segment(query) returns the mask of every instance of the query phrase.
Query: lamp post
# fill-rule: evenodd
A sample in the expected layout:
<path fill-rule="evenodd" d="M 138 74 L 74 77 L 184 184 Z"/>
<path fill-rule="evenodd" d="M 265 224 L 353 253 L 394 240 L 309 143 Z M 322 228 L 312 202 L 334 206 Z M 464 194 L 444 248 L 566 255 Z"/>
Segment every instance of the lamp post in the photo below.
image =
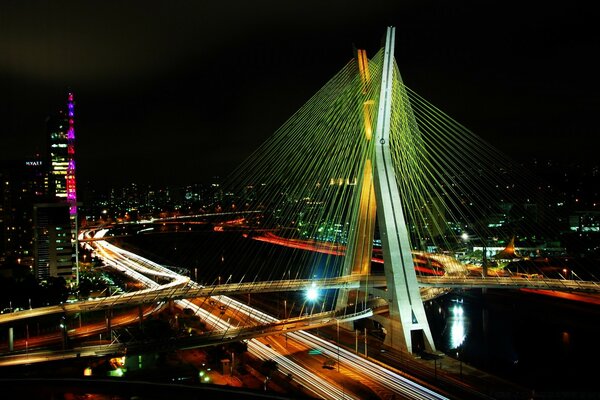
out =
<path fill-rule="evenodd" d="M 29 335 L 29 331 L 28 324 L 26 324 L 26 339 L 25 343 L 26 355 L 28 355 L 28 347 Z"/>
<path fill-rule="evenodd" d="M 338 361 L 337 359 L 338 373 L 340 370 L 340 349 L 339 330 L 339 320 L 336 320 L 337 328 L 337 355 Z"/>
<path fill-rule="evenodd" d="M 457 346 L 457 357 L 459 361 L 459 370 L 460 376 L 462 379 L 462 356 L 461 351 L 462 349 L 460 345 L 458 348 Z"/>
<path fill-rule="evenodd" d="M 233 372 L 235 360 L 235 354 L 232 350 L 231 354 L 232 360 L 231 364 L 230 375 L 233 375 Z"/>
<path fill-rule="evenodd" d="M 367 344 L 368 344 L 367 332 L 367 328 L 365 326 L 364 331 L 364 346 L 365 358 L 368 358 Z"/>
<path fill-rule="evenodd" d="M 59 326 L 61 330 L 62 336 L 62 345 L 64 351 L 66 349 L 67 339 L 67 330 L 66 319 L 64 315 L 63 317 L 62 315 L 60 324 Z"/>
<path fill-rule="evenodd" d="M 482 267 L 481 274 L 483 278 L 487 277 L 487 246 L 485 240 L 484 240 L 479 237 L 471 237 L 467 232 L 463 232 L 461 235 L 462 240 L 465 242 L 465 245 L 468 251 L 468 245 L 467 245 L 469 241 L 477 240 L 481 242 L 482 248 Z"/>
<path fill-rule="evenodd" d="M 287 320 L 287 299 L 284 299 L 284 320 Z M 287 329 L 286 327 L 286 331 L 284 335 L 285 337 L 285 345 L 287 349 L 288 340 Z"/>
<path fill-rule="evenodd" d="M 485 242 L 482 242 L 482 249 L 483 253 L 482 258 L 482 277 L 487 277 L 487 250 Z"/>

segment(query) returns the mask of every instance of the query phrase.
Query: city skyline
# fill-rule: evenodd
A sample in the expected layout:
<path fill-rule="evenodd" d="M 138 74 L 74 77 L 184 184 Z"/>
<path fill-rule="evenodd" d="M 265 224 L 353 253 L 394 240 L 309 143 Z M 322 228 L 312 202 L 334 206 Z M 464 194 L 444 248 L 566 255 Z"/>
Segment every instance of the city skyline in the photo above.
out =
<path fill-rule="evenodd" d="M 62 107 L 68 89 L 75 93 L 77 108 L 77 147 L 78 181 L 99 186 L 113 186 L 130 182 L 167 184 L 205 181 L 214 174 L 225 175 L 251 153 L 352 57 L 354 47 L 365 48 L 370 57 L 377 51 L 386 25 L 398 26 L 396 57 L 405 83 L 468 128 L 511 156 L 592 160 L 595 150 L 586 143 L 595 130 L 592 119 L 597 105 L 594 55 L 597 35 L 586 22 L 592 16 L 581 3 L 552 8 L 502 3 L 483 7 L 460 2 L 447 5 L 375 2 L 367 13 L 358 5 L 333 3 L 317 7 L 309 2 L 295 7 L 264 3 L 251 8 L 240 3 L 238 15 L 218 6 L 205 7 L 181 3 L 144 3 L 143 9 L 129 3 L 117 8 L 107 3 L 70 6 L 67 2 L 26 7 L 18 3 L 3 5 L 0 81 L 3 120 L 1 159 L 24 158 L 44 150 L 45 117 Z"/>
<path fill-rule="evenodd" d="M 0 7 L 0 114 L 5 121 L 0 148 L 0 364 L 8 383 L 24 376 L 30 389 L 59 383 L 69 392 L 92 391 L 91 381 L 119 394 L 159 393 L 157 384 L 167 383 L 166 397 L 201 389 L 203 384 L 224 384 L 267 395 L 308 395 L 325 399 L 406 397 L 429 399 L 596 394 L 595 374 L 586 361 L 599 351 L 588 345 L 600 332 L 592 323 L 599 316 L 600 168 L 590 136 L 595 130 L 597 42 L 590 11 L 576 3 L 555 8 L 528 3 L 410 2 L 245 3 L 208 6 L 183 0 L 127 3 L 61 0 L 23 4 L 11 0 Z M 376 55 L 385 29 L 384 51 Z"/>

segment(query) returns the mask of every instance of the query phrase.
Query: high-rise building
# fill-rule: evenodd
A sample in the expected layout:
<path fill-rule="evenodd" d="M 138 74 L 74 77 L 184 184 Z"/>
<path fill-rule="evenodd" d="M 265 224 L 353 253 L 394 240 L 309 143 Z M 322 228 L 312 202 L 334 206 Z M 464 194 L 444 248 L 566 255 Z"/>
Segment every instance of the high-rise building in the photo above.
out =
<path fill-rule="evenodd" d="M 73 276 L 78 281 L 77 258 L 77 205 L 75 167 L 75 159 L 74 98 L 73 93 L 68 93 L 66 108 L 61 110 L 47 119 L 47 135 L 48 145 L 47 158 L 48 172 L 47 187 L 48 199 L 47 203 L 38 204 L 34 211 L 36 255 L 35 267 L 38 278 L 43 279 L 48 276 L 64 276 L 69 282 Z M 55 250 L 51 242 L 48 249 L 45 242 L 53 233 L 60 234 L 57 238 L 59 245 Z M 68 252 L 62 238 L 67 231 L 70 243 Z M 67 275 L 67 253 L 71 258 L 74 254 L 75 260 L 69 260 L 71 270 Z M 65 206 L 68 211 L 66 215 L 61 211 Z M 54 208 L 49 206 L 55 204 Z"/>
<path fill-rule="evenodd" d="M 74 208 L 71 212 L 73 215 L 76 211 L 75 160 L 74 161 L 75 152 L 74 141 L 75 137 L 74 124 L 74 108 L 73 93 L 68 93 L 67 110 L 61 110 L 56 114 L 48 118 L 47 122 L 48 138 L 48 146 L 49 184 L 48 192 L 51 197 L 71 203 Z"/>
<path fill-rule="evenodd" d="M 56 202 L 54 203 L 39 203 L 34 205 L 33 213 L 34 231 L 34 248 L 35 256 L 34 273 L 37 278 L 42 281 L 50 277 L 62 277 L 69 282 L 72 278 L 73 274 L 73 256 L 74 250 L 71 239 L 72 235 L 71 229 L 70 210 L 70 205 L 66 202 Z"/>

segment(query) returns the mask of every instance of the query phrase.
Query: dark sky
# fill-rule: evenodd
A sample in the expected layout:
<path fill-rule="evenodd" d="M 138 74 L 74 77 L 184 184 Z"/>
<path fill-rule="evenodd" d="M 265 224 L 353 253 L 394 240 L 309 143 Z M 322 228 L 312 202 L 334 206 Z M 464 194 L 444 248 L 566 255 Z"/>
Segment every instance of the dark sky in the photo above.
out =
<path fill-rule="evenodd" d="M 590 142 L 598 133 L 595 118 L 599 109 L 598 20 L 589 1 L 550 2 L 526 1 L 337 0 L 301 1 L 122 1 L 2 0 L 0 10 L 0 159 L 22 158 L 44 150 L 44 119 L 64 103 L 68 87 L 75 91 L 78 179 L 101 187 L 133 182 L 160 184 L 202 182 L 214 175 L 224 175 L 242 161 L 353 56 L 353 46 L 366 49 L 371 56 L 378 50 L 386 25 L 397 26 L 396 58 L 406 84 L 473 131 L 515 158 L 534 156 L 589 160 L 598 152 Z"/>

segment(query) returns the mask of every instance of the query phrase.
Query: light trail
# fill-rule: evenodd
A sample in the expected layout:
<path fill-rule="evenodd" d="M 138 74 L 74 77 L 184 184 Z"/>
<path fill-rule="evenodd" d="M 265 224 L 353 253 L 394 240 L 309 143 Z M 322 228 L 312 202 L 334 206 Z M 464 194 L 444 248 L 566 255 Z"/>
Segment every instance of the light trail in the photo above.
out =
<path fill-rule="evenodd" d="M 407 396 L 416 399 L 445 399 L 445 397 L 376 364 L 304 331 L 287 333 L 291 337 L 307 346 L 320 348 L 323 352 L 332 357 L 336 357 L 339 350 L 340 358 L 349 364 L 353 365 L 356 370 L 395 393 Z M 319 376 L 301 367 L 284 356 L 255 339 L 248 340 L 249 352 L 263 360 L 272 359 L 277 362 L 282 371 L 292 374 L 297 380 L 302 381 L 304 385 L 320 397 L 338 399 L 343 397 L 352 398 L 347 393 L 319 378 Z M 251 317 L 260 323 L 273 323 L 280 321 L 269 315 L 226 296 L 219 296 L 213 298 Z M 175 302 L 181 309 L 190 308 L 215 327 L 223 330 L 225 335 L 233 326 L 188 300 L 179 300 Z M 175 277 L 179 275 L 161 266 L 135 254 L 113 246 L 112 250 L 119 254 L 125 254 L 138 260 L 146 265 L 150 265 L 156 270 Z"/>
<path fill-rule="evenodd" d="M 250 339 L 248 343 L 248 349 L 250 353 L 262 360 L 267 360 L 271 359 L 277 362 L 280 369 L 286 373 L 292 374 L 296 380 L 302 383 L 307 390 L 324 399 L 334 399 L 345 398 L 354 399 L 338 387 L 320 379 L 317 375 L 283 356 L 255 339 Z M 110 252 L 104 252 L 102 256 L 105 260 L 111 258 L 110 266 L 117 266 L 118 271 L 129 270 L 128 275 L 133 279 L 141 275 L 140 270 L 148 270 L 171 276 L 175 280 L 188 279 L 158 264 L 113 245 L 107 246 L 101 243 L 107 243 L 96 240 L 95 244 L 106 249 L 110 247 Z M 174 303 L 182 309 L 189 308 L 217 327 L 226 333 L 233 326 L 188 300 L 178 300 Z M 152 290 L 160 286 L 155 282 L 146 278 L 141 278 L 140 281 Z M 141 265 L 134 266 L 137 261 Z M 119 261 L 113 259 L 119 256 Z M 123 262 L 123 258 L 130 260 Z"/>
<path fill-rule="evenodd" d="M 333 359 L 337 358 L 339 353 L 340 360 L 344 361 L 346 365 L 351 365 L 359 372 L 388 389 L 398 394 L 409 396 L 410 398 L 427 399 L 445 399 L 447 398 L 437 393 L 371 361 L 355 354 L 325 340 L 309 333 L 305 331 L 288 332 L 289 337 L 311 348 L 316 348 L 320 350 L 325 354 Z M 278 319 L 229 297 L 223 297 L 223 299 L 216 298 L 217 300 L 224 301 L 231 307 L 236 307 L 241 312 L 245 313 L 260 322 L 265 323 L 271 323 L 279 321 Z"/>

